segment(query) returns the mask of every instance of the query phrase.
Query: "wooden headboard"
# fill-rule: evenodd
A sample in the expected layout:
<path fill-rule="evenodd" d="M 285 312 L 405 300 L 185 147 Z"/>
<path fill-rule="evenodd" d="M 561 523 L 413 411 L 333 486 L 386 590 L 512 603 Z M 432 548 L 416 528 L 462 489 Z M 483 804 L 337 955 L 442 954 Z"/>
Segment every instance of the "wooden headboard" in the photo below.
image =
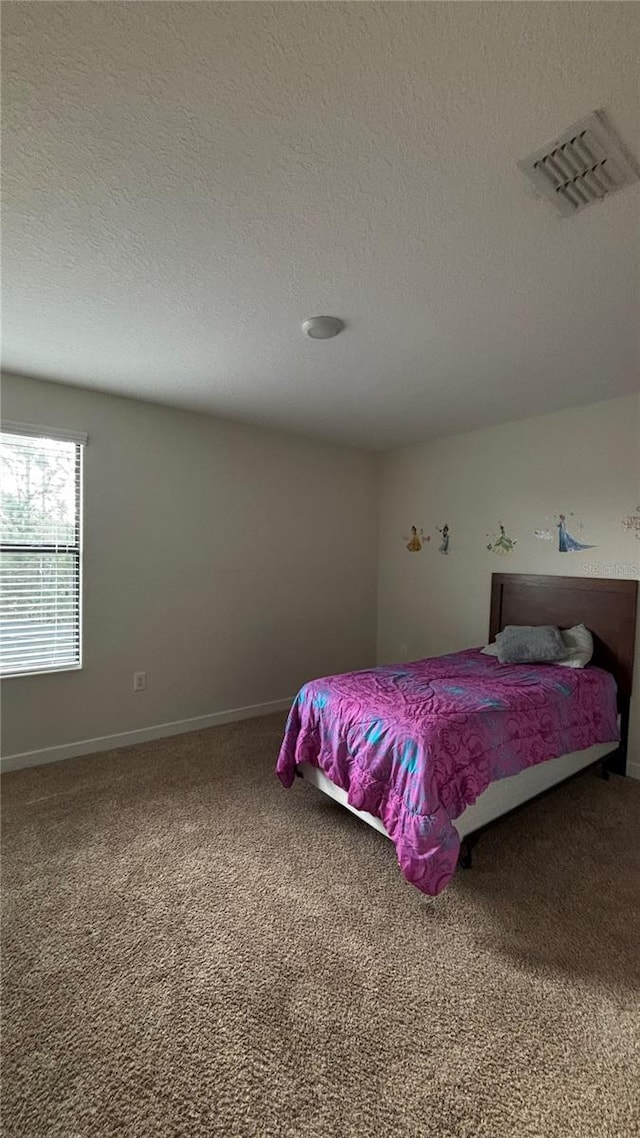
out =
<path fill-rule="evenodd" d="M 492 574 L 489 639 L 491 639 L 508 624 L 531 625 L 551 624 L 562 629 L 583 622 L 593 634 L 595 651 L 592 663 L 612 673 L 618 686 L 618 701 L 622 724 L 622 761 L 625 757 L 633 674 L 638 581 L 620 579 L 510 574 Z"/>

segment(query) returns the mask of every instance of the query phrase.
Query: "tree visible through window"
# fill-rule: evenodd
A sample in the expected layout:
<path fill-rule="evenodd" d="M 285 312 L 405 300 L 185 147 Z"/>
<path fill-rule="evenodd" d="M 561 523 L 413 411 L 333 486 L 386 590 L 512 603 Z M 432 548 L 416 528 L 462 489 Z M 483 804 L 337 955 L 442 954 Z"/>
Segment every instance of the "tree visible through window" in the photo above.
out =
<path fill-rule="evenodd" d="M 77 668 L 81 663 L 81 515 L 83 445 L 78 441 L 55 437 L 12 432 L 8 427 L 0 435 L 0 522 L 1 526 L 0 585 L 1 590 L 0 653 L 2 675 L 9 675 Z"/>

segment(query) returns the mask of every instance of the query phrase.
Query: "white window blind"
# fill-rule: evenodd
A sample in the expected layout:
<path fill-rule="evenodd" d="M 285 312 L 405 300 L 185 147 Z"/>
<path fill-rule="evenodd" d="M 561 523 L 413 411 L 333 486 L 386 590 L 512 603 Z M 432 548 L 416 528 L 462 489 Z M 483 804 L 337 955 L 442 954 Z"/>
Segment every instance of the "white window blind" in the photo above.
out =
<path fill-rule="evenodd" d="M 84 437 L 66 432 L 48 431 L 24 424 L 5 424 L 0 433 L 0 517 L 1 527 L 0 580 L 0 663 L 3 676 L 78 668 L 81 664 L 82 508 L 82 470 Z"/>

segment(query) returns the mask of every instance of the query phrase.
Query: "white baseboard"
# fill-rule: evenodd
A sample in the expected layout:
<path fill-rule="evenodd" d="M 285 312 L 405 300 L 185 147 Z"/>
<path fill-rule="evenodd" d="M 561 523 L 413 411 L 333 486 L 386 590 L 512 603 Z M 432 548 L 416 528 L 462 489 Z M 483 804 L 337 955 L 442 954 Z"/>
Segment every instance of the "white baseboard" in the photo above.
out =
<path fill-rule="evenodd" d="M 627 765 L 626 770 L 627 776 L 638 779 L 640 779 L 640 762 L 631 762 L 627 761 Z"/>
<path fill-rule="evenodd" d="M 175 735 L 260 716 L 289 709 L 293 701 L 291 698 L 267 702 L 196 717 L 84 740 L 7 756 L 0 757 L 0 770 L 4 772 L 40 765 L 80 756 L 102 752 Z"/>

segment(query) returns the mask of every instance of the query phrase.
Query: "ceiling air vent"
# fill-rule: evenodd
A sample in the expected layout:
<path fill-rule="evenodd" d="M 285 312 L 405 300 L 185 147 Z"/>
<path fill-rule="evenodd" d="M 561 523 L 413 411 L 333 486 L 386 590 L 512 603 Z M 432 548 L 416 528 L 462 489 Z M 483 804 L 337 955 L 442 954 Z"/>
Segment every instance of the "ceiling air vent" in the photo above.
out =
<path fill-rule="evenodd" d="M 543 195 L 553 202 L 563 215 L 572 215 L 619 189 L 638 180 L 640 172 L 633 158 L 600 112 L 594 112 L 564 132 L 562 136 L 518 164 Z"/>

